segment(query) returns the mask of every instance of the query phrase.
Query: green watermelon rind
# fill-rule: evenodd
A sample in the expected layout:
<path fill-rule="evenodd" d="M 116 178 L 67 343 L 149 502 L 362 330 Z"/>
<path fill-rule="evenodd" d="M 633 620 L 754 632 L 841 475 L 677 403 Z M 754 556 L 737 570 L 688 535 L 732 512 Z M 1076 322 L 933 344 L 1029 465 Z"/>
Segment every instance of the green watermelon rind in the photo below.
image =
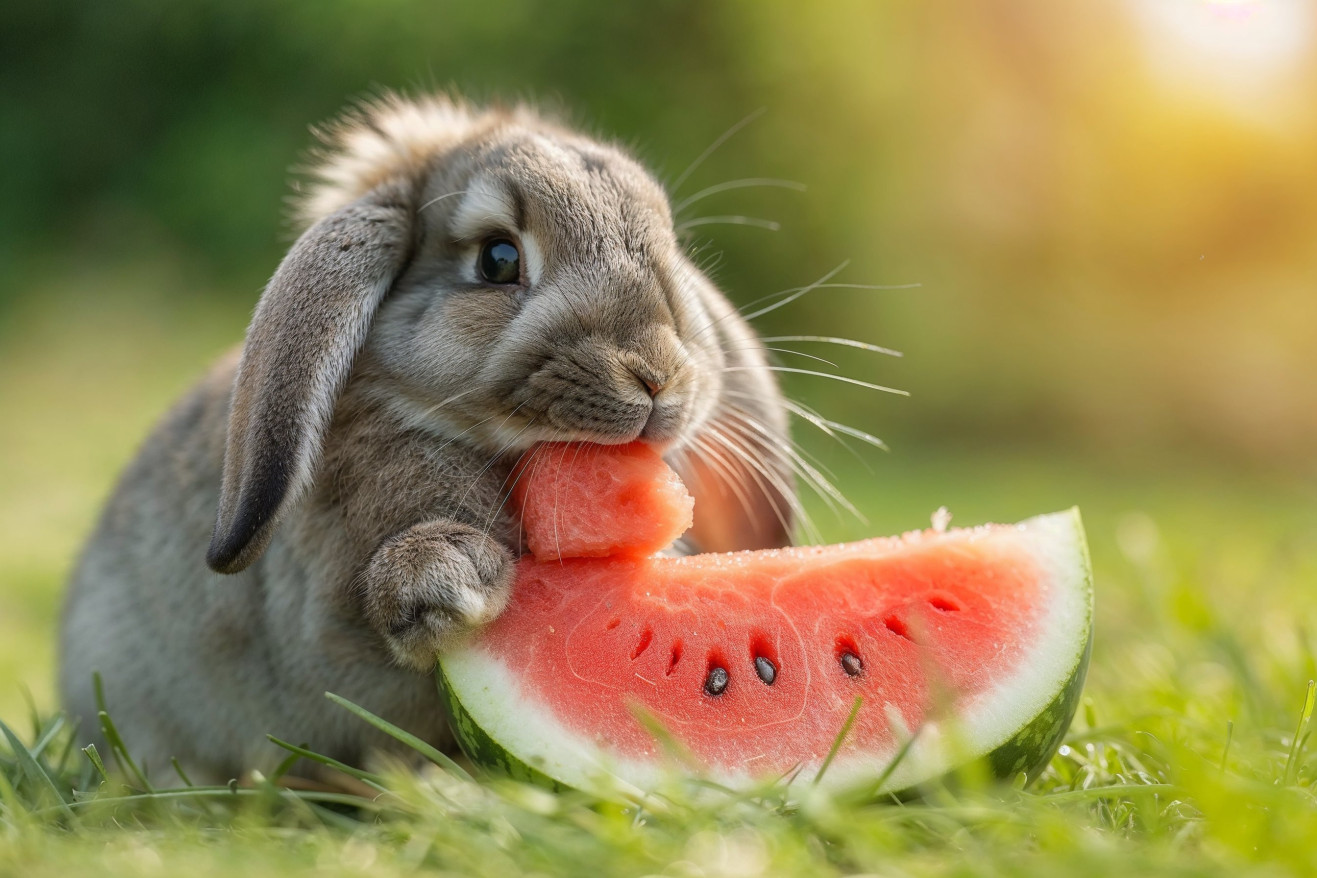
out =
<path fill-rule="evenodd" d="M 454 687 L 445 675 L 442 662 L 435 669 L 436 684 L 453 733 L 462 752 L 475 764 L 496 774 L 560 792 L 571 790 L 570 786 L 535 768 L 500 744 L 480 727 L 463 704 Z"/>
<path fill-rule="evenodd" d="M 1035 781 L 1049 763 L 1066 735 L 1081 698 L 1091 653 L 1091 632 L 1082 657 L 1067 684 L 1038 716 L 1028 723 L 1008 741 L 989 753 L 986 759 L 995 777 L 1006 780 L 1014 779 L 1023 773 L 1026 777 L 1026 785 Z"/>
<path fill-rule="evenodd" d="M 1083 602 L 1082 643 L 1076 643 L 1066 678 L 1049 702 L 1004 741 L 985 753 L 963 754 L 953 762 L 949 762 L 947 750 L 923 746 L 919 740 L 877 793 L 910 791 L 981 758 L 995 777 L 1011 781 L 1023 774 L 1030 783 L 1044 770 L 1064 738 L 1081 698 L 1092 647 L 1092 583 L 1091 564 L 1077 508 L 1050 516 L 1040 516 L 1021 525 L 1070 518 L 1077 555 L 1072 559 L 1077 569 L 1070 570 L 1075 596 Z M 460 748 L 473 762 L 497 774 L 559 791 L 590 786 L 578 780 L 569 783 L 556 775 L 555 768 L 534 759 L 527 761 L 484 731 L 465 704 L 441 657 L 436 672 L 436 683 L 451 726 Z M 626 788 L 632 786 L 617 775 L 594 787 Z M 595 775 L 613 775 L 607 764 L 596 759 Z M 863 787 L 864 778 L 852 778 L 847 782 L 827 786 Z"/>

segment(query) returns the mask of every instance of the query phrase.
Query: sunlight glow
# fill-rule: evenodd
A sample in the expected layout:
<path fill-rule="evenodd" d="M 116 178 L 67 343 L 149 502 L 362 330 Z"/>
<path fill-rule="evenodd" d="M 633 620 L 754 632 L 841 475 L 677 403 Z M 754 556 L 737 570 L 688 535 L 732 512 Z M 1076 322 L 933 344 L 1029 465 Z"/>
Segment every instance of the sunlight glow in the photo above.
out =
<path fill-rule="evenodd" d="M 1222 98 L 1250 101 L 1266 96 L 1301 67 L 1313 42 L 1314 6 L 1309 0 L 1127 0 L 1140 26 L 1147 54 L 1156 72 L 1177 86 L 1187 86 Z"/>

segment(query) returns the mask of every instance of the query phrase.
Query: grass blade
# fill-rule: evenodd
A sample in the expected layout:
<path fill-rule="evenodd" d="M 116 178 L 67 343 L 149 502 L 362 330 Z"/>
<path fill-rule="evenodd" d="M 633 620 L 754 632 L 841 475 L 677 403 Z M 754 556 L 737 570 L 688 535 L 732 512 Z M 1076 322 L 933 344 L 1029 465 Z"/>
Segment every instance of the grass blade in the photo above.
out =
<path fill-rule="evenodd" d="M 271 782 L 277 782 L 288 773 L 301 757 L 295 753 L 290 753 L 276 767 L 270 776 Z"/>
<path fill-rule="evenodd" d="M 4 773 L 0 771 L 0 802 L 12 818 L 25 817 L 28 812 L 19 799 L 15 790 L 9 779 Z"/>
<path fill-rule="evenodd" d="M 701 768 L 700 762 L 683 743 L 676 739 L 664 723 L 637 700 L 629 700 L 627 707 L 628 711 L 636 720 L 655 740 L 671 760 L 682 766 L 688 773 L 695 774 L 700 772 Z"/>
<path fill-rule="evenodd" d="M 906 739 L 870 789 L 868 798 L 872 799 L 894 774 L 912 749 L 924 727 L 922 725 L 916 728 L 915 732 Z"/>
<path fill-rule="evenodd" d="M 390 792 L 383 783 L 383 779 L 377 775 L 354 767 L 306 748 L 284 741 L 272 735 L 267 735 L 268 740 L 298 757 L 302 757 L 334 769 L 359 780 L 382 793 Z M 287 772 L 286 768 L 278 776 Z"/>
<path fill-rule="evenodd" d="M 1131 797 L 1145 795 L 1161 795 L 1170 796 L 1181 794 L 1181 789 L 1177 785 L 1167 783 L 1131 784 L 1126 783 L 1049 793 L 1035 796 L 1039 800 L 1049 803 L 1072 802 L 1088 802 L 1106 799 Z"/>
<path fill-rule="evenodd" d="M 334 703 L 354 714 L 359 718 L 414 750 L 435 764 L 466 780 L 471 780 L 471 775 L 449 757 L 416 736 L 398 727 L 335 693 L 325 692 L 326 697 Z"/>
<path fill-rule="evenodd" d="M 54 738 L 65 725 L 65 718 L 61 715 L 57 715 L 44 732 L 38 732 L 39 736 L 34 743 L 31 749 L 31 755 L 35 758 L 39 758 L 46 748 Z"/>
<path fill-rule="evenodd" d="M 838 753 L 841 746 L 854 723 L 863 701 L 862 696 L 856 696 L 850 712 L 834 739 L 829 751 L 813 781 L 813 785 L 817 786 L 820 782 Z"/>
<path fill-rule="evenodd" d="M 215 799 L 240 799 L 269 797 L 270 791 L 266 788 L 216 786 L 198 787 L 151 791 L 117 796 L 104 796 L 79 800 L 63 806 L 63 811 L 73 811 L 92 806 L 129 805 L 159 801 L 180 801 L 195 800 L 199 802 Z M 346 793 L 279 789 L 278 799 L 294 799 L 304 802 L 345 805 L 375 812 L 389 810 L 378 801 Z M 45 816 L 55 813 L 56 808 L 46 808 L 31 812 L 31 816 Z"/>
<path fill-rule="evenodd" d="M 177 757 L 171 757 L 170 762 L 175 772 L 187 787 L 191 787 L 195 786 L 182 767 Z"/>
<path fill-rule="evenodd" d="M 112 755 L 122 771 L 136 781 L 142 789 L 148 792 L 154 791 L 145 774 L 138 766 L 129 753 L 124 742 L 113 721 L 107 712 L 101 709 L 98 713 L 98 719 L 101 725 L 102 733 L 110 747 Z"/>
<path fill-rule="evenodd" d="M 108 773 L 95 745 L 91 744 L 84 748 L 82 750 L 101 777 L 102 782 L 109 782 Z"/>
<path fill-rule="evenodd" d="M 1284 785 L 1288 786 L 1293 783 L 1299 757 L 1301 753 L 1303 744 L 1306 740 L 1306 733 L 1314 711 L 1315 701 L 1317 701 L 1317 681 L 1308 681 L 1304 705 L 1289 751 L 1284 770 Z"/>
<path fill-rule="evenodd" d="M 54 799 L 62 813 L 72 819 L 74 813 L 70 810 L 68 801 L 60 791 L 54 780 L 50 777 L 19 739 L 4 722 L 0 720 L 0 730 L 5 736 L 22 772 L 37 789 L 43 791 Z"/>
<path fill-rule="evenodd" d="M 95 699 L 98 711 L 98 719 L 103 735 L 111 749 L 111 753 L 121 770 L 138 781 L 142 789 L 151 792 L 155 792 L 145 774 L 131 757 L 123 740 L 107 709 L 102 679 L 99 673 L 93 673 L 93 684 Z"/>
<path fill-rule="evenodd" d="M 66 739 L 65 744 L 58 759 L 53 767 L 58 774 L 63 775 L 68 771 L 69 763 L 73 753 L 77 746 L 78 737 L 76 723 L 74 727 L 70 732 Z"/>

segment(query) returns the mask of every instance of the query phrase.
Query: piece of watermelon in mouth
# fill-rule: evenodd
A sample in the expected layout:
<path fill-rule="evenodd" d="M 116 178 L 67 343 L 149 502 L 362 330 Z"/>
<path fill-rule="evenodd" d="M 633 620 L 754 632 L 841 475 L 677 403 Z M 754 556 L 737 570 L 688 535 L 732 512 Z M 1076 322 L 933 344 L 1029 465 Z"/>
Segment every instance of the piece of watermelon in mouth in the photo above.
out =
<path fill-rule="evenodd" d="M 923 532 L 838 545 L 684 557 L 625 557 L 520 561 L 512 602 L 500 618 L 440 658 L 439 681 L 460 744 L 476 762 L 560 786 L 590 789 L 607 777 L 644 790 L 661 778 L 671 762 L 644 716 L 658 722 L 709 778 L 738 789 L 791 771 L 804 780 L 818 775 L 857 700 L 861 707 L 821 781 L 827 787 L 875 786 L 875 792 L 908 789 L 983 756 L 998 776 L 1035 775 L 1053 754 L 1077 706 L 1087 665 L 1092 623 L 1091 569 L 1078 512 L 1073 510 L 1015 524 Z M 625 515 L 609 516 L 607 492 L 594 496 L 590 514 L 610 522 Z M 561 451 L 554 479 L 569 477 L 574 460 Z M 532 540 L 539 525 L 556 519 L 527 518 Z M 591 473 L 608 466 L 608 457 L 594 457 Z M 619 468 L 635 474 L 635 462 L 623 457 Z"/>
<path fill-rule="evenodd" d="M 651 555 L 668 547 L 692 525 L 694 500 L 680 479 L 655 450 L 640 442 L 617 446 L 558 443 L 539 444 L 524 455 L 512 473 L 513 508 L 519 513 L 531 553 L 539 560 Z"/>

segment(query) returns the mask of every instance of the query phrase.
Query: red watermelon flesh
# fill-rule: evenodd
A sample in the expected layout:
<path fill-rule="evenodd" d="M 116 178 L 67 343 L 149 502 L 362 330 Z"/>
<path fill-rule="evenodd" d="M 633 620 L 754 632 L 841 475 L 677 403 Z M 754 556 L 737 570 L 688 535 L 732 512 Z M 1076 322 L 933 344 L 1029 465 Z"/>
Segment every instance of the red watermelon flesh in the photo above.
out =
<path fill-rule="evenodd" d="M 539 444 L 524 456 L 513 474 L 515 508 L 519 511 L 531 554 L 541 560 L 651 555 L 669 546 L 691 526 L 694 500 L 675 473 L 650 446 L 638 442 L 620 446 L 557 443 Z"/>
<path fill-rule="evenodd" d="M 702 762 L 730 773 L 782 773 L 800 761 L 817 763 L 825 756 L 858 696 L 883 709 L 861 711 L 848 739 L 849 749 L 887 752 L 933 708 L 934 686 L 942 686 L 953 707 L 970 702 L 1019 663 L 1031 630 L 1040 620 L 1039 569 L 1025 550 L 989 533 L 962 532 L 950 537 L 915 535 L 903 540 L 876 540 L 840 546 L 677 558 L 522 564 L 511 607 L 481 636 L 482 646 L 516 672 L 522 689 L 578 734 L 594 739 L 621 758 L 652 758 L 655 739 L 636 718 L 630 705 L 642 705 Z M 707 685 L 714 667 L 727 672 L 726 688 L 712 696 Z"/>
<path fill-rule="evenodd" d="M 799 769 L 805 777 L 818 773 L 858 700 L 861 706 L 827 773 L 829 786 L 883 779 L 883 789 L 901 789 L 948 771 L 967 757 L 984 756 L 1002 777 L 1039 771 L 1065 732 L 1081 692 L 1091 633 L 1091 577 L 1082 526 L 1075 509 L 1010 525 L 920 532 L 839 545 L 679 557 L 650 557 L 690 524 L 690 497 L 655 453 L 640 445 L 606 449 L 561 445 L 538 449 L 518 475 L 529 544 L 536 557 L 521 560 L 511 604 L 497 620 L 440 658 L 439 680 L 458 740 L 473 759 L 522 777 L 587 788 L 603 773 L 642 787 L 657 778 L 665 750 L 641 714 L 654 719 L 715 779 L 736 786 Z M 915 739 L 894 770 L 891 762 L 914 733 Z M 565 558 L 595 553 L 616 557 Z"/>

